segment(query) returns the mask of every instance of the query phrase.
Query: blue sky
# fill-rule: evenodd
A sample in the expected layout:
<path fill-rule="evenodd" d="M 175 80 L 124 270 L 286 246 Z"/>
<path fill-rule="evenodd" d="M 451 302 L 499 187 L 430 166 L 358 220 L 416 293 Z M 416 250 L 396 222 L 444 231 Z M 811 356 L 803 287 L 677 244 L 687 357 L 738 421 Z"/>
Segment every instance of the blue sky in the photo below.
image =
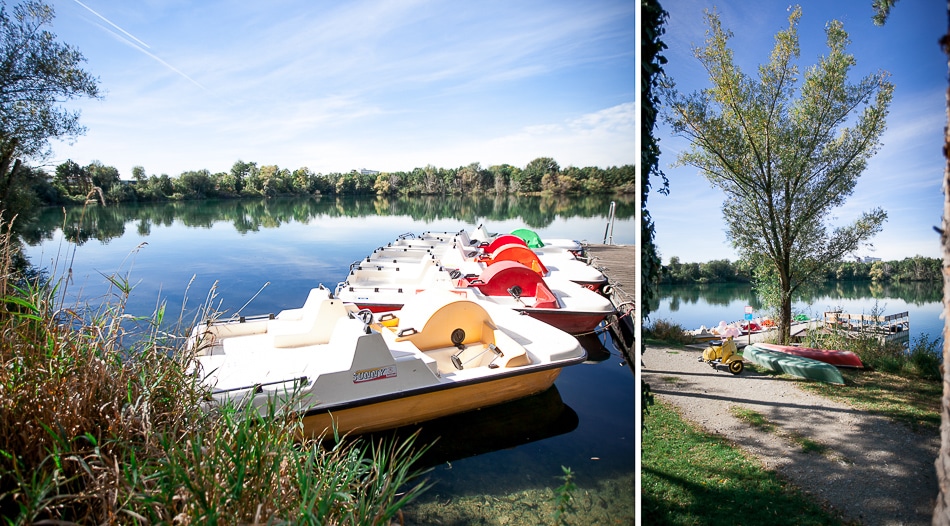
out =
<path fill-rule="evenodd" d="M 552 157 L 562 166 L 609 166 L 635 163 L 635 3 L 631 0 L 480 2 L 410 0 L 348 1 L 278 0 L 271 1 L 97 0 L 51 0 L 57 15 L 51 31 L 85 55 L 87 71 L 100 78 L 105 99 L 70 103 L 69 108 L 80 108 L 87 133 L 72 144 L 54 143 L 53 167 L 69 158 L 84 166 L 95 159 L 119 169 L 122 178 L 130 178 L 132 166 L 142 165 L 148 174 L 177 175 L 186 170 L 228 171 L 237 159 L 293 169 L 306 166 L 318 174 L 364 168 L 396 172 L 422 166 L 457 167 L 471 163 L 524 165 L 538 157 Z"/>
<path fill-rule="evenodd" d="M 873 241 L 873 249 L 861 249 L 857 255 L 878 257 L 888 260 L 921 255 L 940 258 L 939 239 L 932 226 L 940 226 L 944 161 L 941 153 L 943 129 L 946 121 L 947 61 L 936 42 L 946 31 L 946 4 L 933 0 L 905 0 L 898 3 L 886 25 L 878 28 L 871 21 L 871 0 L 839 2 L 801 1 L 803 15 L 798 27 L 801 47 L 800 70 L 807 68 L 827 52 L 824 30 L 826 21 L 841 20 L 852 42 L 849 48 L 857 60 L 852 81 L 880 70 L 888 71 L 896 88 L 880 150 L 870 161 L 847 205 L 834 211 L 833 225 L 852 221 L 862 213 L 880 205 L 888 212 L 888 220 Z M 723 26 L 735 34 L 730 46 L 742 71 L 755 77 L 758 65 L 767 61 L 777 32 L 786 28 L 789 2 L 675 0 L 662 3 L 670 15 L 663 40 L 668 46 L 665 70 L 685 93 L 709 87 L 708 76 L 690 51 L 704 43 L 705 35 L 704 9 L 718 8 Z M 671 136 L 663 125 L 658 130 L 662 148 L 661 166 L 670 180 L 670 195 L 651 194 L 648 205 L 657 228 L 656 241 L 665 264 L 674 255 L 687 262 L 739 258 L 728 241 L 722 216 L 723 195 L 692 167 L 671 168 L 678 153 L 689 148 L 685 139 Z"/>

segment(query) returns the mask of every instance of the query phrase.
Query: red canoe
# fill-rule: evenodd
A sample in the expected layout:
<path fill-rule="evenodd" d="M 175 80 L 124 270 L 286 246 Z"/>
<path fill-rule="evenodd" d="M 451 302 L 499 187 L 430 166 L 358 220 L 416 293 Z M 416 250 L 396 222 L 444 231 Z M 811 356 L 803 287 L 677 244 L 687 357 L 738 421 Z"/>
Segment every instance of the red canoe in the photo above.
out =
<path fill-rule="evenodd" d="M 809 358 L 820 361 L 839 367 L 862 368 L 864 367 L 859 357 L 854 353 L 850 351 L 831 350 L 803 347 L 761 343 L 757 343 L 756 346 L 768 350 Z"/>

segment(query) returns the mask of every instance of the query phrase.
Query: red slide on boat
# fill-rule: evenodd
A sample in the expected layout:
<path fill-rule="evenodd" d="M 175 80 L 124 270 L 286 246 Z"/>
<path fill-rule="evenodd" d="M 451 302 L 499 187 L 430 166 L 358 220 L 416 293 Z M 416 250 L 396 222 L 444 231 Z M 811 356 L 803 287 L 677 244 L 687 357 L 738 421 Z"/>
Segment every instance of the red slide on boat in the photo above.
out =
<path fill-rule="evenodd" d="M 763 349 L 809 358 L 827 363 L 837 367 L 864 368 L 863 364 L 858 356 L 851 351 L 831 350 L 803 347 L 761 343 L 757 343 L 756 346 Z"/>

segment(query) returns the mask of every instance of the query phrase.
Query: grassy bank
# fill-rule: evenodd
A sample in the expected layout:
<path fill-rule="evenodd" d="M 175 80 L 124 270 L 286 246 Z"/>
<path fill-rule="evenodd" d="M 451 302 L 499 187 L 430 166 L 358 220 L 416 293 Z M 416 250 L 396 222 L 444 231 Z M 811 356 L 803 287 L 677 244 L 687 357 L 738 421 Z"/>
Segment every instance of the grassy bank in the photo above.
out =
<path fill-rule="evenodd" d="M 922 379 L 918 377 L 876 371 L 842 370 L 846 385 L 838 386 L 816 382 L 799 382 L 802 389 L 845 403 L 862 410 L 882 415 L 895 421 L 903 423 L 916 432 L 927 434 L 937 434 L 941 423 L 940 406 L 942 391 L 942 382 Z"/>
<path fill-rule="evenodd" d="M 829 525 L 842 523 L 837 517 L 824 510 L 792 486 L 781 481 L 774 472 L 766 470 L 758 460 L 750 457 L 722 438 L 699 431 L 684 421 L 671 406 L 658 401 L 651 409 L 643 432 L 641 482 L 643 523 L 654 525 L 724 525 L 747 524 Z"/>
<path fill-rule="evenodd" d="M 795 507 L 809 505 L 797 490 L 776 480 L 774 473 L 762 470 L 756 461 L 748 459 L 741 451 L 719 437 L 708 435 L 681 420 L 673 409 L 658 401 L 645 418 L 642 464 L 644 517 L 651 517 L 650 524 L 780 524 L 789 517 L 787 524 L 836 524 L 840 519 L 809 513 L 800 521 Z M 909 350 L 881 344 L 876 340 L 833 339 L 827 337 L 805 343 L 812 346 L 852 350 L 860 355 L 869 370 L 842 370 L 846 385 L 842 386 L 806 381 L 796 382 L 801 388 L 904 424 L 914 431 L 931 436 L 939 432 L 942 383 L 939 371 L 938 341 L 921 338 L 914 341 Z M 682 336 L 682 330 L 668 321 L 646 331 L 648 345 L 682 347 L 686 341 Z M 772 424 L 755 412 L 733 413 L 750 426 L 771 432 Z M 788 436 L 790 440 L 799 444 L 803 450 L 821 454 L 821 446 L 802 436 Z"/>
<path fill-rule="evenodd" d="M 64 285 L 24 280 L 10 265 L 16 248 L 9 235 L 0 239 L 0 425 L 0 512 L 5 524 L 128 523 L 237 524 L 281 522 L 324 524 L 388 524 L 404 505 L 425 489 L 410 466 L 419 452 L 412 439 L 399 443 L 368 443 L 352 439 L 324 445 L 301 435 L 301 421 L 293 415 L 252 416 L 231 408 L 203 410 L 204 392 L 195 376 L 188 373 L 190 360 L 160 328 L 162 308 L 150 318 L 132 318 L 121 309 L 129 287 L 116 277 L 114 301 L 93 309 L 61 306 L 56 300 Z"/>

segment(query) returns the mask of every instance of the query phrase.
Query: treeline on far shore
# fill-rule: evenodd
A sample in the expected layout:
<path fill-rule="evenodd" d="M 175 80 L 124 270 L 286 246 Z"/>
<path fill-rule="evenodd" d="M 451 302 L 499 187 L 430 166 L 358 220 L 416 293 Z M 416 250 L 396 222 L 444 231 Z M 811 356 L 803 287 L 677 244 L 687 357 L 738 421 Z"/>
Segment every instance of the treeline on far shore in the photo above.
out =
<path fill-rule="evenodd" d="M 236 161 L 229 171 L 213 173 L 206 169 L 183 172 L 177 176 L 147 175 L 144 167 L 137 166 L 132 169 L 131 178 L 123 178 L 115 167 L 95 161 L 86 167 L 69 160 L 59 165 L 52 174 L 38 168 L 21 168 L 17 183 L 20 200 L 29 200 L 34 205 L 56 205 L 93 199 L 107 203 L 126 202 L 157 202 L 178 200 L 267 197 L 305 195 L 378 195 L 387 196 L 410 195 L 522 194 L 547 193 L 558 195 L 580 194 L 633 193 L 635 185 L 634 165 L 605 167 L 562 167 L 552 158 L 540 157 L 521 167 L 506 164 L 483 167 L 478 162 L 456 168 L 442 168 L 431 165 L 407 171 L 352 170 L 346 173 L 316 173 L 305 167 L 292 170 L 274 165 L 259 165 L 255 162 Z"/>
<path fill-rule="evenodd" d="M 868 281 L 883 282 L 906 281 L 942 281 L 942 261 L 937 258 L 930 258 L 918 255 L 900 260 L 884 261 L 844 261 L 832 266 L 825 272 L 824 279 L 828 281 Z M 675 256 L 670 258 L 669 264 L 663 265 L 659 282 L 669 284 L 698 283 L 746 283 L 752 280 L 752 270 L 748 263 L 741 260 L 733 262 L 727 259 L 714 260 L 702 263 L 690 262 L 682 262 Z"/>

